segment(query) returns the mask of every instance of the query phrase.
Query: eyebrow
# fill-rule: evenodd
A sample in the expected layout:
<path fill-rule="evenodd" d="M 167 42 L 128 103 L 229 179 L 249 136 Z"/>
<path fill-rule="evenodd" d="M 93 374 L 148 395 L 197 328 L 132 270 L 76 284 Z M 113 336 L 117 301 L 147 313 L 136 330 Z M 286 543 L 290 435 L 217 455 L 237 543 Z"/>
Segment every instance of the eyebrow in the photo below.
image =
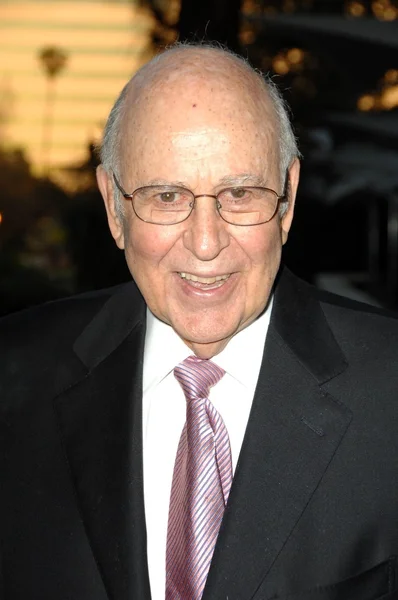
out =
<path fill-rule="evenodd" d="M 146 186 L 156 186 L 181 187 L 188 188 L 187 184 L 184 182 L 180 181 L 176 181 L 176 180 L 172 181 L 164 179 L 153 179 L 143 184 Z"/>
<path fill-rule="evenodd" d="M 227 176 L 220 179 L 218 184 L 215 187 L 248 185 L 266 187 L 267 183 L 263 177 L 257 175 L 245 173 Z M 186 182 L 180 181 L 173 181 L 162 179 L 154 179 L 149 181 L 144 185 L 149 186 L 174 186 L 183 187 L 188 189 L 191 187 Z"/>
<path fill-rule="evenodd" d="M 258 186 L 265 187 L 267 183 L 262 176 L 252 174 L 244 173 L 231 176 L 226 176 L 221 179 L 219 185 L 233 186 L 246 185 Z"/>

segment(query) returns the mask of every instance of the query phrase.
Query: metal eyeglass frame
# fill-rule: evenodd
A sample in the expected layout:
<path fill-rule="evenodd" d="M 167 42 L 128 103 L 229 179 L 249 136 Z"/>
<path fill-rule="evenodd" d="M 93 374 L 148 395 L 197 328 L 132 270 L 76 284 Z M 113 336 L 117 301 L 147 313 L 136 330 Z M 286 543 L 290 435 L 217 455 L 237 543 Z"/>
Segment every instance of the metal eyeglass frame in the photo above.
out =
<path fill-rule="evenodd" d="M 182 220 L 175 223 L 158 223 L 146 220 L 138 215 L 134 206 L 133 196 L 140 190 L 150 187 L 163 187 L 161 186 L 142 186 L 136 189 L 131 193 L 126 193 L 126 192 L 119 182 L 114 172 L 112 171 L 114 181 L 118 189 L 126 200 L 130 200 L 135 214 L 141 221 L 152 224 L 159 225 L 177 225 L 187 220 L 191 215 L 195 207 L 196 198 L 207 197 L 214 198 L 216 201 L 216 205 L 217 211 L 221 219 L 228 224 L 240 227 L 249 227 L 264 224 L 270 222 L 275 216 L 278 210 L 280 202 L 286 200 L 287 196 L 286 192 L 288 179 L 287 174 L 285 179 L 284 192 L 282 195 L 278 195 L 276 191 L 262 186 L 232 186 L 222 189 L 217 195 L 211 194 L 204 194 L 196 195 L 188 188 L 181 186 L 169 186 L 185 190 L 192 194 L 193 202 L 189 214 Z M 221 205 L 217 197 L 223 192 L 229 189 L 240 188 L 244 188 L 246 187 L 266 190 L 275 194 L 276 200 L 275 211 L 269 219 L 257 223 L 243 224 L 232 223 L 226 219 L 220 212 Z"/>

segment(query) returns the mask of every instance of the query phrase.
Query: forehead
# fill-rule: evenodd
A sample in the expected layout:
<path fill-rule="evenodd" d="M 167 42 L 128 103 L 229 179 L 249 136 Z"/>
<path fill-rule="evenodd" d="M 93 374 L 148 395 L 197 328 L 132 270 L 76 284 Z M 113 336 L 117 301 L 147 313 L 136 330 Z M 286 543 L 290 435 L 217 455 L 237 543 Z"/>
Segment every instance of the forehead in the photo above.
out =
<path fill-rule="evenodd" d="M 126 102 L 123 129 L 121 161 L 127 168 L 134 164 L 134 171 L 153 168 L 179 169 L 183 161 L 190 160 L 208 164 L 217 156 L 218 163 L 224 154 L 229 163 L 229 169 L 241 171 L 252 163 L 274 162 L 277 153 L 277 130 L 274 110 L 265 90 L 251 78 L 238 72 L 230 72 L 228 78 L 220 71 L 199 70 L 182 72 L 171 70 L 137 90 L 133 89 Z"/>

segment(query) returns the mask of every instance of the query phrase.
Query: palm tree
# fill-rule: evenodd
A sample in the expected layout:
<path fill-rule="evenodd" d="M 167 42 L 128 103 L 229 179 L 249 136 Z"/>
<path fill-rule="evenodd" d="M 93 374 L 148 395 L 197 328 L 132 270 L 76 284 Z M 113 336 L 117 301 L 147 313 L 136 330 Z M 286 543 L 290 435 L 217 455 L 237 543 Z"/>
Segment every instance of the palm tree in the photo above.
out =
<path fill-rule="evenodd" d="M 65 67 L 67 60 L 67 55 L 63 50 L 55 46 L 49 46 L 42 49 L 39 53 L 39 59 L 44 69 L 45 74 L 47 78 L 47 87 L 45 108 L 43 120 L 42 157 L 43 169 L 45 173 L 49 169 L 51 154 L 52 133 L 55 96 L 55 82 L 56 78 Z"/>

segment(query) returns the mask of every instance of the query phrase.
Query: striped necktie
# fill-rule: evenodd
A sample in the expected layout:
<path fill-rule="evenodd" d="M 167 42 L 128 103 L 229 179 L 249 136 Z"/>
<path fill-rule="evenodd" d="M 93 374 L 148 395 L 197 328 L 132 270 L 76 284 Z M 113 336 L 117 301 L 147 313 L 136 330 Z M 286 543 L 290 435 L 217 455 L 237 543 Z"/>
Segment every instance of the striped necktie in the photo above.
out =
<path fill-rule="evenodd" d="M 191 356 L 175 367 L 174 374 L 182 387 L 187 401 L 187 416 L 178 447 L 174 469 L 170 502 L 167 540 L 166 563 L 166 600 L 201 600 L 218 533 L 232 482 L 232 468 L 231 453 L 228 433 L 221 417 L 208 399 L 210 389 L 225 375 L 222 369 L 210 361 Z"/>

